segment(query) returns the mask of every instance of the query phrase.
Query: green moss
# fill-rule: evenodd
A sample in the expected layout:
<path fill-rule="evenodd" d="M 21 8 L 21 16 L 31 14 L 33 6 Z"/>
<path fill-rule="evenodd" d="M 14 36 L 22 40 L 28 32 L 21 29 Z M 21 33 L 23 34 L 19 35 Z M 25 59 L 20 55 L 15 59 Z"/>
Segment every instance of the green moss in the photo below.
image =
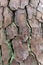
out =
<path fill-rule="evenodd" d="M 12 63 L 12 62 L 15 57 L 15 52 L 12 51 L 12 48 L 10 43 L 7 39 L 6 42 L 5 42 L 10 52 L 9 58 L 10 60 L 7 65 L 11 65 L 9 64 Z"/>
<path fill-rule="evenodd" d="M 28 52 L 32 51 L 31 50 L 30 44 L 30 40 L 29 37 L 27 42 L 28 44 Z"/>

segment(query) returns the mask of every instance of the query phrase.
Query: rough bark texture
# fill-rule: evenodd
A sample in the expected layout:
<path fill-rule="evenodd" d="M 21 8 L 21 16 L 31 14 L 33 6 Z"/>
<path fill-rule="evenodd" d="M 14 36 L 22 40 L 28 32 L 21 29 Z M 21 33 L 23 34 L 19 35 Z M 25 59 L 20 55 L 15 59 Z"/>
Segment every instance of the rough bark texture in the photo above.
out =
<path fill-rule="evenodd" d="M 0 65 L 43 65 L 43 0 L 0 0 Z"/>

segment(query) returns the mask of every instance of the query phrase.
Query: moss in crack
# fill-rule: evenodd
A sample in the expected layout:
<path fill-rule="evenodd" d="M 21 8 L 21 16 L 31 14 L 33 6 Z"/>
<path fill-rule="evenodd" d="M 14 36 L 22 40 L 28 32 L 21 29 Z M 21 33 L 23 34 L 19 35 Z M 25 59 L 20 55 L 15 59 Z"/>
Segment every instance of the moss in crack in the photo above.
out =
<path fill-rule="evenodd" d="M 10 53 L 9 57 L 10 55 L 8 62 L 8 64 L 6 65 L 10 65 L 11 62 L 12 64 L 12 62 L 15 57 L 15 53 L 12 48 L 11 44 L 7 39 L 6 42 L 5 42 L 8 47 L 9 51 L 10 49 Z"/>
<path fill-rule="evenodd" d="M 30 38 L 29 37 L 27 41 L 28 45 L 28 52 L 32 51 L 31 50 L 30 42 Z"/>
<path fill-rule="evenodd" d="M 29 55 L 32 55 L 34 59 L 34 65 L 39 65 L 36 55 L 34 53 L 31 48 L 31 43 L 30 45 L 31 38 L 29 37 L 27 41 L 28 45 L 28 49 Z"/>
<path fill-rule="evenodd" d="M 31 43 L 30 45 L 31 38 L 29 37 L 27 41 L 28 45 L 28 49 L 29 55 L 32 55 L 34 59 L 34 65 L 39 65 L 38 61 L 35 54 L 34 53 L 31 48 Z"/>
<path fill-rule="evenodd" d="M 7 38 L 6 32 L 6 28 L 4 28 L 4 32 L 6 37 L 5 43 L 7 46 L 9 50 L 10 51 L 9 56 L 8 64 L 6 65 L 10 65 L 15 57 L 15 51 L 13 49 L 12 42 L 11 44 L 12 40 L 11 38 L 10 42 Z M 3 63 L 3 65 L 4 65 L 4 64 Z"/>

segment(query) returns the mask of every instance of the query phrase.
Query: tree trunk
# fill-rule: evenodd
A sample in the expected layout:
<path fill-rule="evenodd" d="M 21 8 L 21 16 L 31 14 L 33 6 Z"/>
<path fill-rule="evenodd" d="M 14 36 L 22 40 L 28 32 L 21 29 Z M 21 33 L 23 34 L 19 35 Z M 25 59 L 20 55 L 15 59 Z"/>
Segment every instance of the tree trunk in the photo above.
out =
<path fill-rule="evenodd" d="M 0 0 L 0 65 L 43 65 L 43 0 L 38 1 L 40 0 Z"/>

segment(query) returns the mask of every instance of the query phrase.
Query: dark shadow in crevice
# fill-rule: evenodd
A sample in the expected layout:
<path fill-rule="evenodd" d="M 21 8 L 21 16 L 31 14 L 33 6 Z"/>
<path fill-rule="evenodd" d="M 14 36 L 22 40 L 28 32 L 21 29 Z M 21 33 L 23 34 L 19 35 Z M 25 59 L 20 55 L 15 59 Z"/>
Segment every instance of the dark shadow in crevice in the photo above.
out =
<path fill-rule="evenodd" d="M 17 31 L 19 35 L 19 25 L 18 27 L 15 23 L 15 12 L 17 11 L 13 11 L 13 14 L 12 21 L 16 26 L 18 30 Z"/>
<path fill-rule="evenodd" d="M 9 8 L 9 4 L 10 0 L 8 0 L 8 2 L 7 7 L 12 11 L 10 7 Z"/>
<path fill-rule="evenodd" d="M 10 0 L 8 0 L 8 2 L 7 6 L 12 12 L 15 11 L 17 10 L 12 10 L 9 5 Z"/>
<path fill-rule="evenodd" d="M 10 43 L 9 41 L 11 48 L 11 53 L 15 54 L 14 53 L 14 48 L 13 50 L 12 40 L 10 40 Z M 8 64 L 10 65 L 10 60 L 11 62 L 12 55 L 11 55 L 8 61 Z"/>
<path fill-rule="evenodd" d="M 28 54 L 31 55 L 32 55 L 37 64 L 35 65 L 39 65 L 37 58 L 34 52 L 32 51 Z"/>
<path fill-rule="evenodd" d="M 29 4 L 31 1 L 32 0 L 29 0 Z"/>
<path fill-rule="evenodd" d="M 13 45 L 12 44 L 12 40 L 10 40 L 12 51 L 14 53 Z"/>
<path fill-rule="evenodd" d="M 1 59 L 2 57 L 2 48 L 0 44 L 0 53 Z M 4 65 L 4 63 L 3 58 L 2 61 L 2 65 Z"/>
<path fill-rule="evenodd" d="M 41 26 L 42 32 L 42 39 L 43 37 L 43 22 L 41 22 Z"/>
<path fill-rule="evenodd" d="M 26 20 L 29 26 L 31 31 L 30 32 L 30 36 L 32 36 L 32 28 L 29 23 L 28 19 L 28 15 L 27 8 L 25 5 L 26 16 Z"/>

